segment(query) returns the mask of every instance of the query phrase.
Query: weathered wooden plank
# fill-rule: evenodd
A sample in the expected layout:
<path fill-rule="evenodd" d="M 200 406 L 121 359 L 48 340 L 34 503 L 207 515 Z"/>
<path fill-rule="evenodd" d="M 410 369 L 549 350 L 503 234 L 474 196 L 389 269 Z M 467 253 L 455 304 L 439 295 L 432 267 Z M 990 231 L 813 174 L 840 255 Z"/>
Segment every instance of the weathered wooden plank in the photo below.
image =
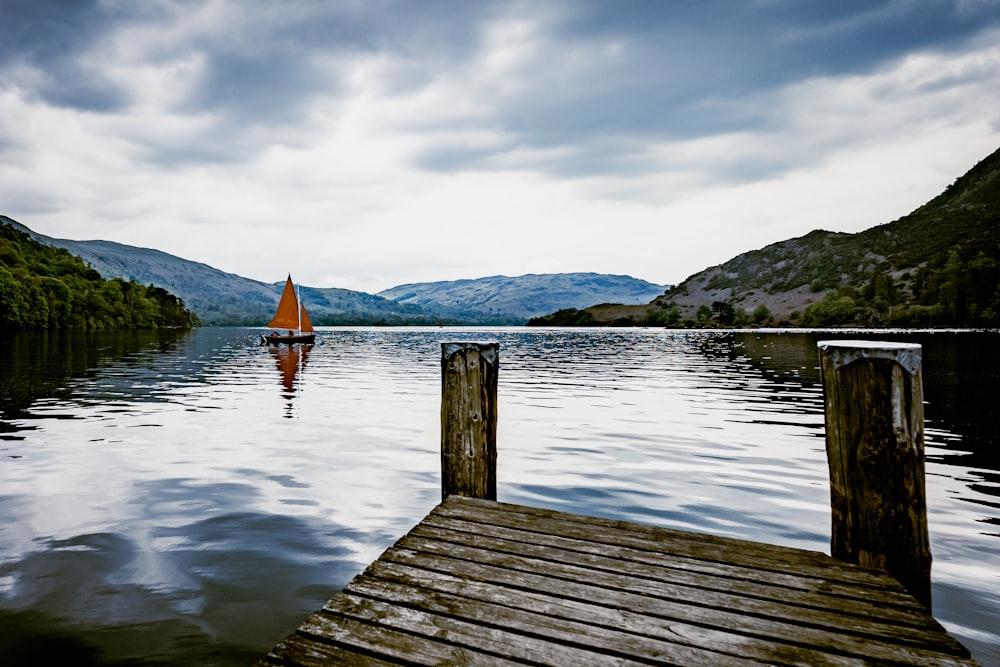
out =
<path fill-rule="evenodd" d="M 406 566 L 390 567 L 381 573 L 394 572 L 397 578 L 359 577 L 350 584 L 351 592 L 406 606 L 414 606 L 479 622 L 500 624 L 515 631 L 593 647 L 614 654 L 625 654 L 636 659 L 695 666 L 702 665 L 774 663 L 812 665 L 830 667 L 857 667 L 868 664 L 866 660 L 821 652 L 805 647 L 766 641 L 753 637 L 678 622 L 668 623 L 623 609 L 613 610 L 584 601 L 562 598 L 475 582 L 464 581 L 452 576 L 439 578 L 434 589 L 420 587 L 405 576 Z M 449 591 L 460 586 L 461 595 Z"/>
<path fill-rule="evenodd" d="M 874 570 L 867 570 L 843 563 L 821 553 L 785 547 L 768 545 L 729 538 L 669 529 L 595 517 L 590 522 L 584 515 L 567 515 L 549 510 L 497 503 L 493 505 L 462 497 L 458 502 L 445 502 L 432 510 L 432 514 L 466 519 L 489 526 L 495 525 L 542 533 L 548 532 L 566 537 L 677 555 L 775 572 L 795 571 L 801 575 L 871 588 L 904 591 L 890 575 Z M 662 544 L 670 544 L 671 551 L 664 551 Z"/>
<path fill-rule="evenodd" d="M 966 650 L 952 638 L 889 575 L 839 563 L 824 554 L 606 520 L 451 496 L 414 528 L 267 656 L 261 665 L 370 664 L 537 664 L 820 665 L 842 667 L 876 664 L 942 666 L 974 665 Z"/>
<path fill-rule="evenodd" d="M 431 516 L 447 516 L 496 525 L 512 524 L 529 531 L 546 533 L 555 530 L 561 535 L 589 540 L 604 540 L 616 544 L 635 543 L 637 549 L 647 548 L 657 552 L 663 552 L 662 542 L 674 542 L 683 547 L 703 551 L 700 557 L 710 559 L 715 549 L 724 549 L 728 560 L 732 558 L 732 552 L 738 549 L 739 557 L 750 560 L 749 566 L 756 569 L 771 562 L 776 568 L 789 561 L 815 565 L 826 579 L 832 574 L 842 573 L 848 582 L 859 579 L 866 588 L 874 583 L 864 571 L 848 563 L 838 561 L 821 552 L 756 542 L 735 538 L 598 517 L 593 517 L 561 511 L 495 502 L 483 502 L 470 498 L 462 498 L 456 503 L 443 503 L 432 510 Z M 905 591 L 891 576 L 882 576 L 882 585 L 896 591 Z M 560 528 L 543 528 L 540 532 L 537 526 L 544 526 L 544 521 L 554 521 Z M 901 597 L 912 598 L 908 593 Z"/>
<path fill-rule="evenodd" d="M 492 667 L 506 667 L 523 664 L 523 662 L 472 649 L 443 641 L 429 641 L 417 640 L 412 634 L 384 625 L 370 622 L 366 619 L 328 613 L 325 607 L 323 612 L 310 615 L 298 630 L 298 635 L 310 638 L 318 644 L 331 644 L 340 648 L 385 661 L 410 665 L 482 665 Z M 335 608 L 345 595 L 337 594 L 326 605 Z"/>
<path fill-rule="evenodd" d="M 603 587 L 592 583 L 566 579 L 556 579 L 526 571 L 517 571 L 491 565 L 392 548 L 385 553 L 378 564 L 391 562 L 413 566 L 409 574 L 414 584 L 434 589 L 436 578 L 451 572 L 463 580 L 486 582 L 493 585 L 523 590 L 542 591 L 551 595 L 589 601 L 614 609 L 627 609 L 670 620 L 677 620 L 769 639 L 780 642 L 813 646 L 819 649 L 887 661 L 894 660 L 923 665 L 940 665 L 945 655 L 964 651 L 955 641 L 941 641 L 940 635 L 932 637 L 913 632 L 899 632 L 897 626 L 885 625 L 886 636 L 874 634 L 871 627 L 863 627 L 861 632 L 837 631 L 780 618 L 760 617 L 723 608 L 705 607 L 693 601 L 666 598 Z"/>
<path fill-rule="evenodd" d="M 292 665 L 303 667 L 327 667 L 334 665 L 349 667 L 398 667 L 399 662 L 389 662 L 350 648 L 341 647 L 318 641 L 316 637 L 296 634 L 292 634 L 277 645 L 262 659 L 256 663 L 256 667 L 278 667 Z"/>
<path fill-rule="evenodd" d="M 410 535 L 491 549 L 500 552 L 519 553 L 541 557 L 557 557 L 563 561 L 589 567 L 627 572 L 633 575 L 698 587 L 710 586 L 714 579 L 724 579 L 730 592 L 762 595 L 768 598 L 781 597 L 792 603 L 820 608 L 834 608 L 842 612 L 866 615 L 874 614 L 912 624 L 914 617 L 929 622 L 925 616 L 917 616 L 913 612 L 923 607 L 901 590 L 893 591 L 846 586 L 823 579 L 801 576 L 787 572 L 773 572 L 628 547 L 494 526 L 484 530 L 483 524 L 432 514 L 413 530 Z"/>
<path fill-rule="evenodd" d="M 706 606 L 726 606 L 752 613 L 796 617 L 818 624 L 825 621 L 833 627 L 857 627 L 858 623 L 877 618 L 880 623 L 893 623 L 923 630 L 941 630 L 928 615 L 916 615 L 909 611 L 857 599 L 848 599 L 773 586 L 769 582 L 675 571 L 607 556 L 593 555 L 519 542 L 512 542 L 488 536 L 475 536 L 465 533 L 466 539 L 456 538 L 447 532 L 433 531 L 422 525 L 398 543 L 397 547 L 536 572 L 558 578 L 582 578 L 605 586 L 620 587 L 630 584 L 660 596 L 695 599 Z"/>
<path fill-rule="evenodd" d="M 640 665 L 633 657 L 619 654 L 615 655 L 574 644 L 518 632 L 496 623 L 496 619 L 481 618 L 476 622 L 446 614 L 434 613 L 421 603 L 418 607 L 401 605 L 344 592 L 332 599 L 323 610 L 400 631 L 411 635 L 411 653 L 425 650 L 430 643 L 440 643 L 459 648 L 477 656 L 493 656 L 500 659 L 558 665 Z"/>

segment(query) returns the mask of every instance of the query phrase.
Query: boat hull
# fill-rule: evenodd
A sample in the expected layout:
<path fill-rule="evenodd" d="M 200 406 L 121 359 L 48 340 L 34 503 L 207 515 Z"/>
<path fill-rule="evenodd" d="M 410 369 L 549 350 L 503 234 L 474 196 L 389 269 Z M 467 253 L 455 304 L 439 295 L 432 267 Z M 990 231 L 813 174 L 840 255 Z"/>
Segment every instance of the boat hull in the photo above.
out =
<path fill-rule="evenodd" d="M 280 345 L 285 344 L 289 345 L 298 344 L 314 344 L 315 340 L 315 333 L 302 333 L 304 334 L 284 335 L 275 335 L 267 336 L 261 335 L 262 344 L 275 345 Z"/>

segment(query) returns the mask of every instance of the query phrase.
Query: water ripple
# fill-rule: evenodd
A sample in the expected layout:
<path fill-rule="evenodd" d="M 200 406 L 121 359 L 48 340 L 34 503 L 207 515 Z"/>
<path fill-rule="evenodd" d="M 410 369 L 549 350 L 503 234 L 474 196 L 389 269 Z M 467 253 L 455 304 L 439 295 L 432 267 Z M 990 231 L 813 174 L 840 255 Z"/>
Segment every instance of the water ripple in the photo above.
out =
<path fill-rule="evenodd" d="M 267 649 L 423 516 L 439 499 L 440 342 L 493 339 L 500 343 L 498 488 L 503 500 L 827 551 L 829 538 L 829 492 L 815 335 L 747 332 L 628 330 L 321 328 L 317 345 L 306 351 L 260 347 L 252 329 L 216 329 L 128 336 L 88 333 L 79 346 L 67 337 L 45 339 L 52 357 L 85 359 L 5 402 L 0 439 L 0 622 L 42 642 L 28 621 L 47 623 L 52 636 L 77 642 L 82 655 L 95 646 L 104 660 L 245 664 Z M 1000 466 L 991 393 L 1000 374 L 996 360 L 950 369 L 965 357 L 952 338 L 925 336 L 928 498 L 935 565 L 935 612 L 985 662 L 998 655 L 987 645 L 1000 621 L 1000 529 Z M 0 378 L 23 372 L 17 358 L 0 356 Z M 966 338 L 959 348 L 993 348 Z"/>

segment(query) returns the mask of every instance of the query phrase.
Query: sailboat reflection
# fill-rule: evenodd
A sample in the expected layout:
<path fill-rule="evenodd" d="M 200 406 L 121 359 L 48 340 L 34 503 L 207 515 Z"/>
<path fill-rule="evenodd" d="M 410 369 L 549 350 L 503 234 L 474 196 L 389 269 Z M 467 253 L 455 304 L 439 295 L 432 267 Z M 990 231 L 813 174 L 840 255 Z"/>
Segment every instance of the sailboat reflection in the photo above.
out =
<path fill-rule="evenodd" d="M 281 381 L 290 399 L 292 394 L 301 388 L 300 373 L 304 370 L 312 345 L 302 345 L 304 346 L 271 347 L 267 348 L 275 359 L 281 376 Z"/>

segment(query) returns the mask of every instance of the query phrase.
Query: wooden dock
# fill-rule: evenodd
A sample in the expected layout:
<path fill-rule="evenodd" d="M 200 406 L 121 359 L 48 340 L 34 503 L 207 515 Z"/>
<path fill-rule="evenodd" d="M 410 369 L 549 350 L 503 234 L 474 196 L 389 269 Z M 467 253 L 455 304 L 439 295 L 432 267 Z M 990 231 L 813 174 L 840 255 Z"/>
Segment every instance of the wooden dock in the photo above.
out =
<path fill-rule="evenodd" d="M 655 664 L 718 666 L 751 664 L 855 666 L 877 664 L 943 666 L 976 664 L 962 647 L 888 574 L 845 563 L 821 553 L 455 496 L 451 496 L 268 654 L 260 665 L 402 664 L 407 665 L 602 665 Z"/>
<path fill-rule="evenodd" d="M 827 400 L 827 446 L 830 465 L 834 557 L 815 552 L 496 502 L 496 396 L 498 359 L 496 343 L 446 343 L 442 345 L 442 503 L 262 659 L 259 666 L 380 665 L 750 665 L 917 665 L 940 667 L 977 664 L 931 615 L 930 559 L 925 512 L 919 346 L 851 341 L 820 343 Z"/>

